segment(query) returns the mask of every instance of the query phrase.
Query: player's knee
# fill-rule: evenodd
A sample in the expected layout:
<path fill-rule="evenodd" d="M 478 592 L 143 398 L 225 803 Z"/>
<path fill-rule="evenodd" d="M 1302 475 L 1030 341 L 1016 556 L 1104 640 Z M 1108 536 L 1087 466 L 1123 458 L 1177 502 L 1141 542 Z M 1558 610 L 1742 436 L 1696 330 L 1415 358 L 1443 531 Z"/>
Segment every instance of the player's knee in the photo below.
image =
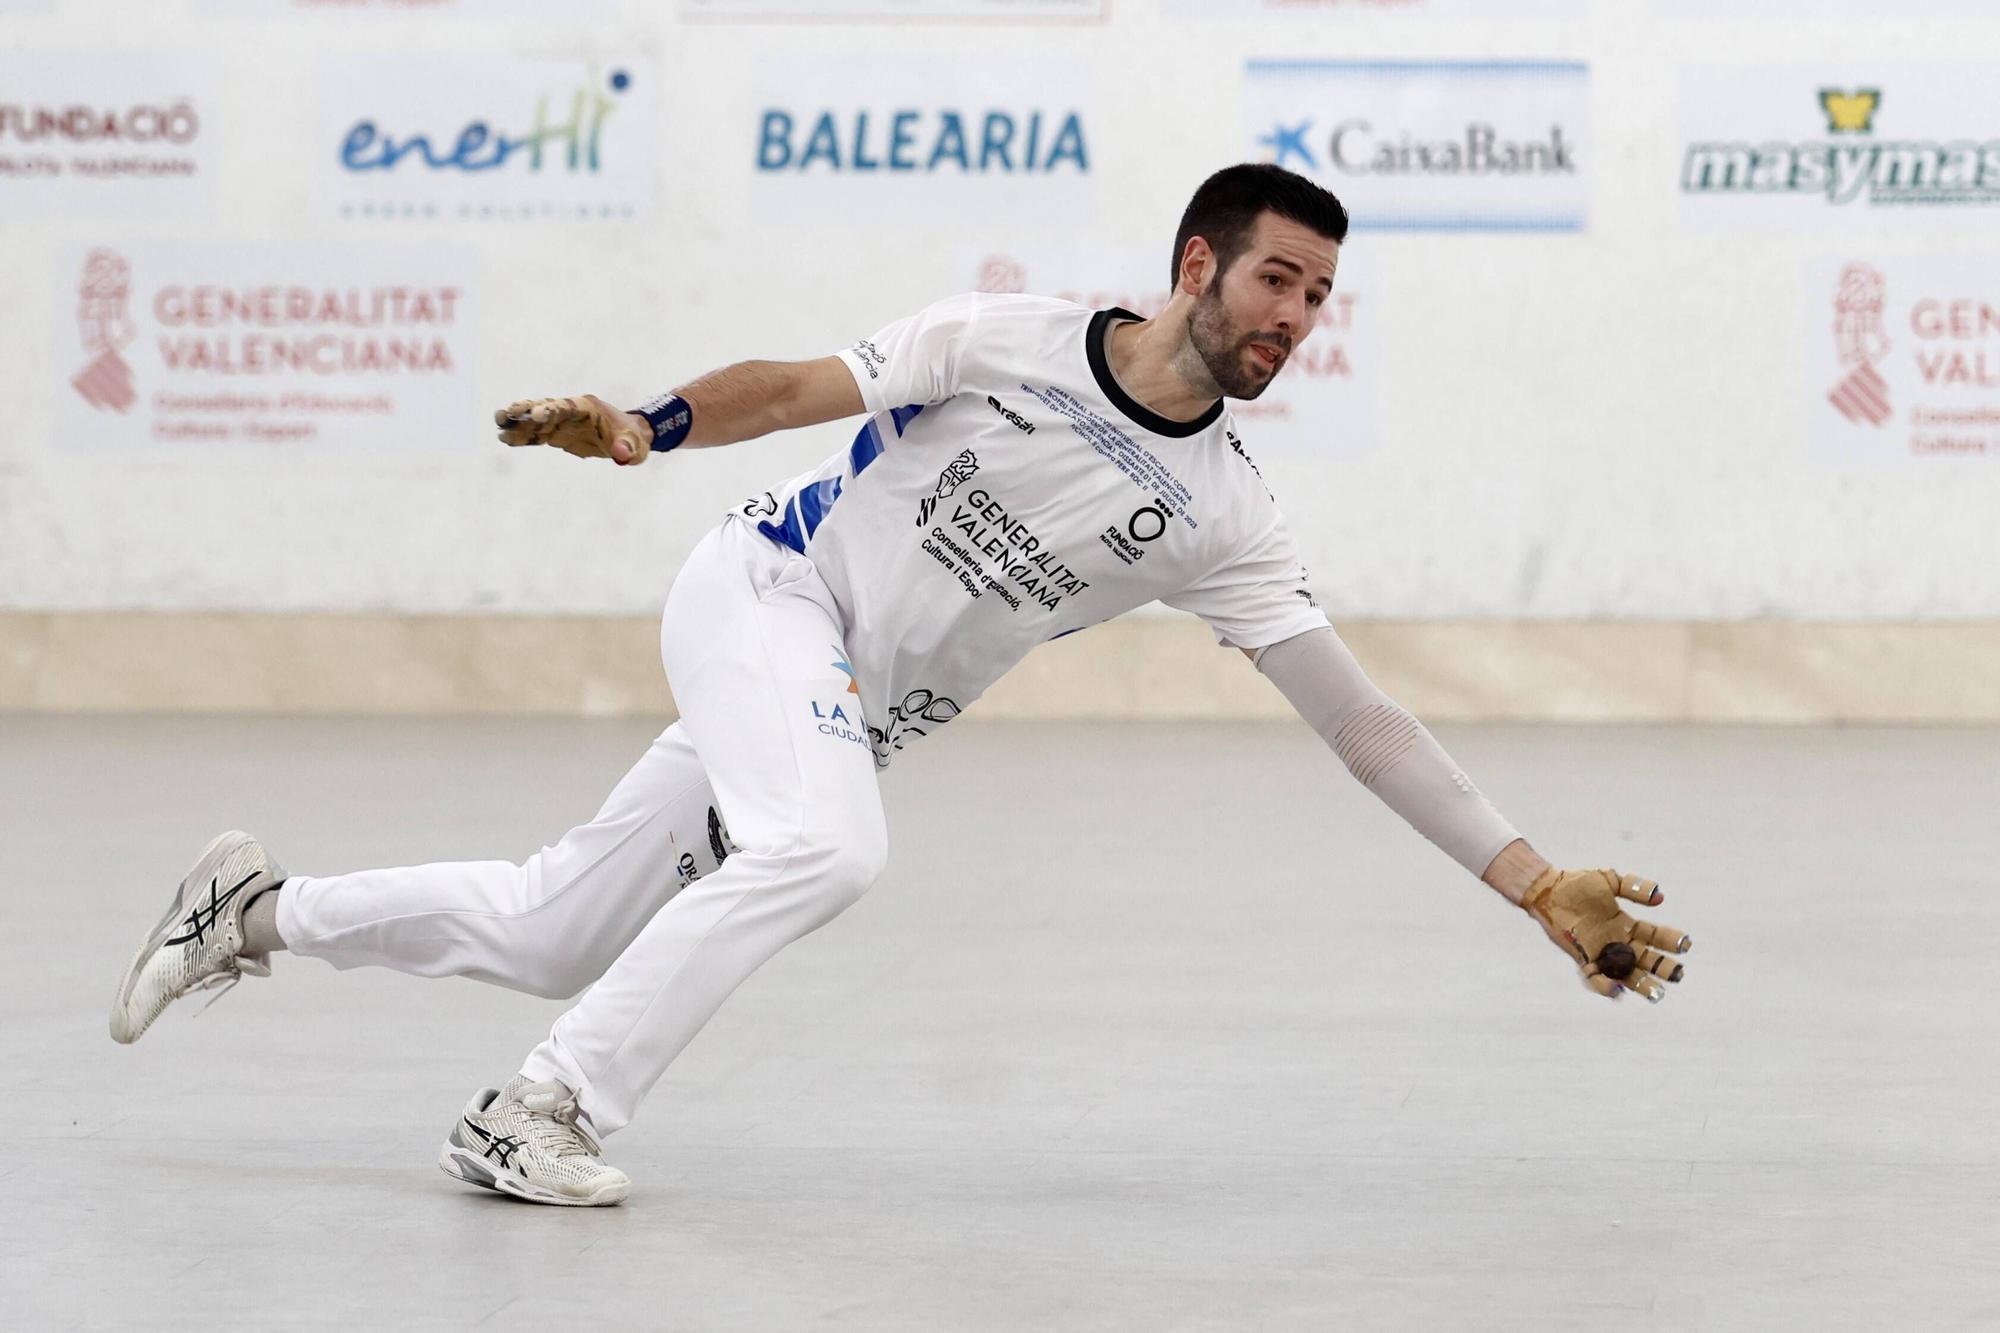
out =
<path fill-rule="evenodd" d="M 815 905 L 821 921 L 828 920 L 856 902 L 880 876 L 888 860 L 886 832 L 879 823 L 872 826 L 853 827 L 832 831 L 816 842 L 812 863 Z"/>
<path fill-rule="evenodd" d="M 523 975 L 520 990 L 544 999 L 565 1000 L 574 997 L 597 980 L 602 970 L 591 960 L 576 958 L 549 958 Z"/>

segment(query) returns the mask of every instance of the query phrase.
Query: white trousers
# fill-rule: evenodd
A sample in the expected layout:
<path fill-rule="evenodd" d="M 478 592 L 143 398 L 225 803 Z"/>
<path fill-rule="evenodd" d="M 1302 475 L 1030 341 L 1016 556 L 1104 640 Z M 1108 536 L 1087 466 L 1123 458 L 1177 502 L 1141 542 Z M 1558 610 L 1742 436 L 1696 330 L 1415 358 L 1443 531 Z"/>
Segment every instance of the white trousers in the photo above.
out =
<path fill-rule="evenodd" d="M 832 919 L 877 879 L 886 858 L 886 833 L 876 774 L 833 600 L 810 563 L 733 519 L 701 541 L 672 587 L 662 622 L 662 655 L 681 715 L 618 785 L 595 817 L 519 865 L 499 861 L 439 864 L 288 881 L 279 897 L 278 928 L 291 951 L 345 968 L 376 964 L 423 976 L 461 975 L 556 999 L 590 988 L 521 1066 L 531 1080 L 558 1079 L 573 1088 L 592 1129 L 603 1136 L 626 1126 L 647 1092 L 737 985 L 781 948 Z"/>

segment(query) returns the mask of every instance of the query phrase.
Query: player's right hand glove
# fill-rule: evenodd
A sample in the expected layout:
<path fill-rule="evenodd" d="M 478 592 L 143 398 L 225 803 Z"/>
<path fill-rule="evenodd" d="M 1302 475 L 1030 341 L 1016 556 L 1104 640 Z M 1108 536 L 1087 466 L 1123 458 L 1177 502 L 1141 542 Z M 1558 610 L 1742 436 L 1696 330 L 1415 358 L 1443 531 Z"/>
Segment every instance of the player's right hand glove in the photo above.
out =
<path fill-rule="evenodd" d="M 1683 963 L 1670 955 L 1687 953 L 1692 944 L 1687 934 L 1662 924 L 1629 917 L 1618 904 L 1621 899 L 1652 907 L 1664 900 L 1656 882 L 1610 870 L 1567 871 L 1550 868 L 1534 881 L 1521 903 L 1554 943 L 1576 961 L 1584 984 L 1598 993 L 1615 998 L 1622 988 L 1630 988 L 1655 1003 L 1666 995 L 1661 980 L 1678 984 L 1683 974 Z"/>
<path fill-rule="evenodd" d="M 498 438 L 509 446 L 550 445 L 582 458 L 609 458 L 623 467 L 641 464 L 651 455 L 652 438 L 645 418 L 618 410 L 592 394 L 578 397 L 519 400 L 495 412 L 495 423 L 501 428 Z"/>

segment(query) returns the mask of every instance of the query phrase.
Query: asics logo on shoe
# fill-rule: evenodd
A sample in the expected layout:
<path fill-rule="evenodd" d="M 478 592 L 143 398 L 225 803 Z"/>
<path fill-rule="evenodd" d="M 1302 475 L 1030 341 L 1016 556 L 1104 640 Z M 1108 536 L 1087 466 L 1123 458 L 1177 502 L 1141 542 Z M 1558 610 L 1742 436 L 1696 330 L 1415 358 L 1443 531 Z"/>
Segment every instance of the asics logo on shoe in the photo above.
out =
<path fill-rule="evenodd" d="M 249 883 L 258 876 L 259 871 L 253 871 L 228 890 L 218 894 L 219 877 L 210 881 L 208 902 L 198 903 L 183 923 L 187 933 L 168 938 L 164 943 L 170 945 L 195 941 L 206 943 L 207 931 L 214 927 L 224 907 Z"/>
<path fill-rule="evenodd" d="M 468 1120 L 462 1121 L 471 1132 L 486 1143 L 481 1156 L 494 1159 L 503 1167 L 511 1167 L 511 1156 L 523 1146 L 523 1140 L 510 1136 L 497 1136 Z"/>

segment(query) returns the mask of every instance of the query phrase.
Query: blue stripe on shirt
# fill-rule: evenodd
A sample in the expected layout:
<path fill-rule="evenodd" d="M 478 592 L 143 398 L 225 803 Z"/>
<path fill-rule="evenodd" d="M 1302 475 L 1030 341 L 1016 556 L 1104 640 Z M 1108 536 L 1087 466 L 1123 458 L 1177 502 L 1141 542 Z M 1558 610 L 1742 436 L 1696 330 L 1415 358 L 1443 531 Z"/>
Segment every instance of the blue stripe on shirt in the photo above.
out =
<path fill-rule="evenodd" d="M 757 529 L 769 539 L 803 554 L 807 543 L 841 494 L 842 480 L 836 476 L 805 487 L 787 502 L 782 525 L 763 520 Z M 853 474 L 859 476 L 883 451 L 885 446 L 876 419 L 871 418 L 856 435 L 850 447 L 850 463 Z M 901 436 L 910 422 L 923 412 L 924 405 L 913 404 L 891 410 L 890 416 L 897 435 Z"/>
<path fill-rule="evenodd" d="M 841 479 L 835 476 L 803 488 L 797 496 L 798 512 L 803 521 L 806 536 L 809 540 L 841 493 Z"/>
<path fill-rule="evenodd" d="M 871 418 L 857 434 L 850 449 L 850 463 L 854 474 L 858 476 L 880 455 L 884 448 L 876 422 Z"/>
<path fill-rule="evenodd" d="M 766 519 L 758 524 L 758 531 L 766 537 L 799 553 L 804 554 L 807 537 L 800 525 L 797 501 L 796 496 L 785 506 L 783 526 L 775 525 Z"/>

